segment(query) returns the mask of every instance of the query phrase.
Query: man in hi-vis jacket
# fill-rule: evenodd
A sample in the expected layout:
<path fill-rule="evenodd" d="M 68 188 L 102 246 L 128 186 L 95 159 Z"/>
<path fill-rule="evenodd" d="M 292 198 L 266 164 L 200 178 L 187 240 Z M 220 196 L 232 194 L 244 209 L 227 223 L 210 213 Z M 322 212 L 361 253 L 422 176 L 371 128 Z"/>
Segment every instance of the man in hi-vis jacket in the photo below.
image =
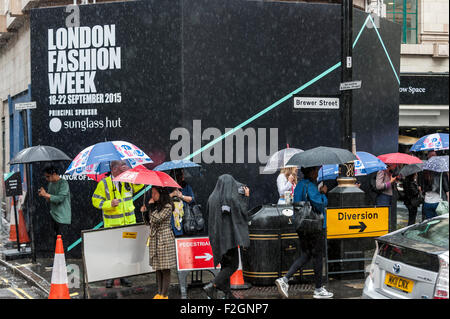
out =
<path fill-rule="evenodd" d="M 116 182 L 112 180 L 115 177 L 129 169 L 126 161 L 111 161 L 110 165 L 111 175 L 99 181 L 92 197 L 92 203 L 94 207 L 102 210 L 104 225 L 105 228 L 128 225 L 137 223 L 134 211 L 135 207 L 133 203 L 133 197 L 135 193 L 142 189 L 144 185 L 136 185 L 128 183 Z M 124 286 L 131 287 L 131 282 L 126 278 L 120 278 L 121 284 Z M 113 285 L 114 278 L 106 281 L 106 287 L 110 289 Z"/>

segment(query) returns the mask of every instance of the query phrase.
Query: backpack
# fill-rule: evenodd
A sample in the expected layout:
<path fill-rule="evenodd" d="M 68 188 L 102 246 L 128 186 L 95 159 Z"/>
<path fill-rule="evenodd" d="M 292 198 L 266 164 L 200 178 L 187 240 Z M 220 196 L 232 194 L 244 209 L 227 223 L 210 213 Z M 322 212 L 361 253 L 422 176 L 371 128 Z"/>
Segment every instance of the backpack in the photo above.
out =
<path fill-rule="evenodd" d="M 185 205 L 184 208 L 184 214 L 183 229 L 185 234 L 190 235 L 196 234 L 200 232 L 204 229 L 205 223 L 205 221 L 202 214 L 200 209 L 200 205 L 195 205 L 191 207 L 190 205 Z"/>
<path fill-rule="evenodd" d="M 173 232 L 175 236 L 179 236 L 183 235 L 183 229 L 184 205 L 183 201 L 178 199 L 174 199 L 173 201 L 175 208 L 172 214 L 171 219 L 171 224 Z"/>

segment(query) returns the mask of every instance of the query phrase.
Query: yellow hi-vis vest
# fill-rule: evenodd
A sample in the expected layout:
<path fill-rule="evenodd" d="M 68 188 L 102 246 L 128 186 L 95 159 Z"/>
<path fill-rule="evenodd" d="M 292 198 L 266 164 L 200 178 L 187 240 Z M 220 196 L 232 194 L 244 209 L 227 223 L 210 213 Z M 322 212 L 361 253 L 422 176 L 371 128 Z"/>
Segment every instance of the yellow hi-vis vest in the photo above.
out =
<path fill-rule="evenodd" d="M 133 195 L 145 186 L 143 184 L 137 185 L 126 183 L 121 183 L 122 185 L 120 191 L 114 184 L 110 175 L 109 176 L 99 181 L 92 197 L 92 202 L 93 206 L 101 210 L 102 208 L 104 225 L 105 228 L 127 225 L 136 223 L 136 219 L 134 213 L 135 207 L 133 203 Z M 110 206 L 113 199 L 119 199 L 119 205 L 115 207 Z"/>

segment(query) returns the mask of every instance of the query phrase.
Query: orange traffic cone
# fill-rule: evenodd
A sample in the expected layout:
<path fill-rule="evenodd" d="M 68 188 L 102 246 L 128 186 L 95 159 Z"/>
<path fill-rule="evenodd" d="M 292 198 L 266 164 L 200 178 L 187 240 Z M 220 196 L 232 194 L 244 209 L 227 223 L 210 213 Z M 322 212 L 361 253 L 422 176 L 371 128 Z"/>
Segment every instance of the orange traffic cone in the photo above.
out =
<path fill-rule="evenodd" d="M 230 278 L 230 288 L 235 290 L 244 289 L 248 289 L 252 286 L 250 284 L 246 284 L 244 281 L 243 276 L 242 265 L 241 258 L 240 249 L 238 246 L 239 264 L 238 270 L 236 270 Z"/>
<path fill-rule="evenodd" d="M 48 299 L 70 299 L 68 285 L 67 270 L 65 260 L 63 245 L 61 235 L 57 235 L 55 254 L 52 272 L 51 284 L 50 293 Z"/>
<path fill-rule="evenodd" d="M 21 244 L 24 243 L 29 243 L 30 241 L 27 231 L 24 218 L 22 209 L 18 209 L 19 228 L 18 226 L 19 234 L 19 240 Z M 15 206 L 11 205 L 10 229 L 10 234 L 9 241 L 17 242 L 17 233 L 16 220 L 14 211 L 14 207 Z"/>

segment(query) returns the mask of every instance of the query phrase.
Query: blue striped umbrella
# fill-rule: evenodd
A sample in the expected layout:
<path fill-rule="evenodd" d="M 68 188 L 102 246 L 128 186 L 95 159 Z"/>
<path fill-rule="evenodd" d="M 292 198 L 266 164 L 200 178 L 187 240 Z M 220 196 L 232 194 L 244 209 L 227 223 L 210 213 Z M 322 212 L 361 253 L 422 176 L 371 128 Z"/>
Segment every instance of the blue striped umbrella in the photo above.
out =
<path fill-rule="evenodd" d="M 386 169 L 386 164 L 372 154 L 365 152 L 359 151 L 361 152 L 356 152 L 356 156 L 359 160 L 355 160 L 355 176 L 367 175 L 377 171 Z M 324 180 L 328 180 L 337 179 L 339 171 L 338 169 L 338 165 L 323 165 L 319 171 L 318 176 L 318 181 Z"/>

